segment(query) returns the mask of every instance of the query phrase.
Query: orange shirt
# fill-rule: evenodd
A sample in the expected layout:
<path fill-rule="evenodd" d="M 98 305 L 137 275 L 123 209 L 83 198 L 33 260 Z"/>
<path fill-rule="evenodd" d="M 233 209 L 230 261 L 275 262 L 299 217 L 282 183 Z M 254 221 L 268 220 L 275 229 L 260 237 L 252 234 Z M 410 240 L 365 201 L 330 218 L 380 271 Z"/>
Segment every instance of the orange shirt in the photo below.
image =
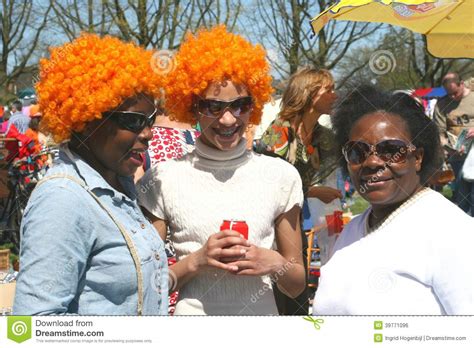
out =
<path fill-rule="evenodd" d="M 38 132 L 33 130 L 30 128 L 28 128 L 25 133 L 26 136 L 33 140 L 35 145 L 34 144 L 33 150 L 34 148 L 34 153 L 38 153 L 41 152 L 42 145 L 40 143 L 38 137 Z"/>

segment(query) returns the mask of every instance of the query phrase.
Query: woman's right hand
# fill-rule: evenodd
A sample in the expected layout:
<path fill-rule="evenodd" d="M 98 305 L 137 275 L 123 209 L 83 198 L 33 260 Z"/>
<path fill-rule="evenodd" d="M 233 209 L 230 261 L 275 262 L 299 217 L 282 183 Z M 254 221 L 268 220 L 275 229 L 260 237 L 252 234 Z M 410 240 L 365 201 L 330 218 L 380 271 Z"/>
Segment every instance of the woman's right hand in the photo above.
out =
<path fill-rule="evenodd" d="M 229 230 L 225 230 L 211 235 L 204 246 L 196 252 L 196 256 L 198 269 L 208 266 L 214 267 L 228 271 L 237 271 L 237 266 L 232 266 L 222 261 L 222 259 L 237 259 L 241 257 L 245 254 L 246 250 L 245 248 L 241 248 L 238 246 L 247 247 L 251 245 L 247 240 L 243 238 L 241 234 L 235 231 Z"/>
<path fill-rule="evenodd" d="M 327 204 L 338 198 L 340 199 L 342 198 L 342 194 L 340 190 L 331 187 L 325 186 L 313 186 L 308 189 L 307 197 L 312 198 L 317 198 L 326 204 Z"/>

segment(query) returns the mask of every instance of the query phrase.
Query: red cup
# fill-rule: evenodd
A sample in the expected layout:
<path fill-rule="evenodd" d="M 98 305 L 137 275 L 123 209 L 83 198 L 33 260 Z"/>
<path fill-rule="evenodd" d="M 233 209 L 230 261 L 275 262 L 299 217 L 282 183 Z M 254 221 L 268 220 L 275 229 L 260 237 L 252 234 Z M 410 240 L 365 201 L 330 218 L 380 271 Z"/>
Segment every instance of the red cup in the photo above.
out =
<path fill-rule="evenodd" d="M 334 211 L 333 214 L 325 216 L 328 230 L 328 235 L 330 236 L 336 233 L 340 233 L 342 231 L 343 227 L 342 211 Z"/>

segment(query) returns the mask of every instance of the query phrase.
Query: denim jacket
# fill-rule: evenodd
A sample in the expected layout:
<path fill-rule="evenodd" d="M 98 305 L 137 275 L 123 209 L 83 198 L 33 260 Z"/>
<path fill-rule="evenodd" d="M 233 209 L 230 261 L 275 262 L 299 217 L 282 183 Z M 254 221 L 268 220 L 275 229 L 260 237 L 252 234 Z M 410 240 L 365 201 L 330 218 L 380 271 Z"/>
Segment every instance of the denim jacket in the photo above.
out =
<path fill-rule="evenodd" d="M 21 227 L 20 272 L 17 284 L 13 312 L 17 315 L 74 314 L 85 315 L 136 315 L 138 302 L 138 283 L 135 265 L 125 240 L 118 227 L 106 212 L 82 186 L 68 179 L 56 178 L 43 183 L 33 191 L 25 211 Z M 135 247 L 141 264 L 143 296 L 143 315 L 168 315 L 168 270 L 164 244 L 156 230 L 144 216 L 137 204 L 134 185 L 131 177 L 121 177 L 120 181 L 127 194 L 125 195 L 111 187 L 100 175 L 78 156 L 70 151 L 67 146 L 61 147 L 58 164 L 49 170 L 46 176 L 64 174 L 81 179 L 124 227 Z"/>

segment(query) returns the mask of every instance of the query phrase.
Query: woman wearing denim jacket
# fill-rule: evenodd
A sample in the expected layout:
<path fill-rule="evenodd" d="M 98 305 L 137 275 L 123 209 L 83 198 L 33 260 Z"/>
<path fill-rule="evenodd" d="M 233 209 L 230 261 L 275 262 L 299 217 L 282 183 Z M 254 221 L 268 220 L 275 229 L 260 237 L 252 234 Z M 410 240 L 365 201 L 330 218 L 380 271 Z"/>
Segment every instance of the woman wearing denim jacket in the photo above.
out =
<path fill-rule="evenodd" d="M 85 34 L 68 45 L 51 50 L 51 59 L 41 61 L 41 79 L 37 86 L 43 116 L 42 127 L 54 136 L 55 140 L 62 143 L 58 162 L 38 184 L 31 196 L 22 221 L 21 236 L 20 269 L 13 312 L 20 315 L 70 314 L 90 315 L 167 315 L 168 272 L 163 243 L 155 229 L 142 214 L 136 202 L 133 175 L 142 164 L 142 156 L 147 148 L 156 114 L 154 99 L 160 92 L 160 75 L 153 73 L 150 63 L 152 53 L 129 43 L 124 43 L 114 38 Z"/>

